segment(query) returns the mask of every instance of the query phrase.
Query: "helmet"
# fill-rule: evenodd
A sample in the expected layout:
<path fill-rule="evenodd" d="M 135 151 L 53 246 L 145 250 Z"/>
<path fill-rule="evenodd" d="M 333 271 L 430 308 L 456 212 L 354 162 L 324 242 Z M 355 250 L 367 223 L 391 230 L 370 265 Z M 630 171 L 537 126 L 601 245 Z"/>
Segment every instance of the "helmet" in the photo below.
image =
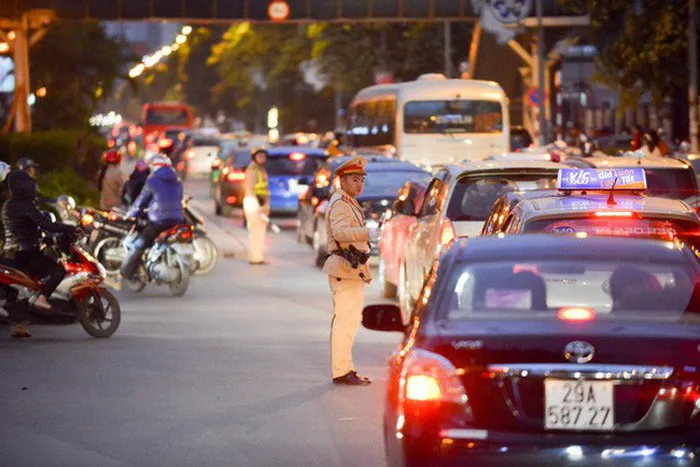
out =
<path fill-rule="evenodd" d="M 121 154 L 119 151 L 115 150 L 108 150 L 110 151 L 106 151 L 103 155 L 103 162 L 107 164 L 113 164 L 118 165 L 121 161 Z"/>
<path fill-rule="evenodd" d="M 135 171 L 140 172 L 144 172 L 149 169 L 148 168 L 148 164 L 144 161 L 140 159 L 136 161 L 134 168 Z"/>
<path fill-rule="evenodd" d="M 163 167 L 172 167 L 172 162 L 170 158 L 166 156 L 158 154 L 152 157 L 148 162 L 149 166 L 154 170 Z"/>
<path fill-rule="evenodd" d="M 3 181 L 7 176 L 11 170 L 11 166 L 5 162 L 4 161 L 0 161 L 0 181 Z"/>
<path fill-rule="evenodd" d="M 31 168 L 39 168 L 39 164 L 36 163 L 36 162 L 29 158 L 25 157 L 24 157 L 22 158 L 21 158 L 17 161 L 16 166 L 18 170 L 25 171 Z"/>

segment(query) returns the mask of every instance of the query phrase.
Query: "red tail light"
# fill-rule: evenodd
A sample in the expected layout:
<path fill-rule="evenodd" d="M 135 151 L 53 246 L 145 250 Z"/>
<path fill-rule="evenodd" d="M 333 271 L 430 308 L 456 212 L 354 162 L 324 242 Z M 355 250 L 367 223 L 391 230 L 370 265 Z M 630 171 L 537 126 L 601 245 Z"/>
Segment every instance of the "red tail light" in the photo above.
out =
<path fill-rule="evenodd" d="M 302 161 L 306 159 L 307 155 L 303 153 L 298 153 L 294 152 L 296 153 L 292 153 L 289 155 L 289 159 L 296 162 Z"/>
<path fill-rule="evenodd" d="M 230 205 L 234 205 L 237 201 L 239 199 L 235 196 L 228 196 L 226 199 L 226 203 Z"/>
<path fill-rule="evenodd" d="M 403 401 L 423 401 L 446 402 L 467 405 L 467 397 L 463 386 L 458 377 L 456 368 L 445 358 L 440 355 L 422 350 L 412 350 L 408 355 L 405 360 L 400 382 L 400 396 Z"/>
<path fill-rule="evenodd" d="M 233 171 L 228 173 L 226 177 L 229 182 L 236 182 L 245 180 L 245 173 L 242 171 Z"/>
<path fill-rule="evenodd" d="M 194 156 L 194 152 L 192 149 L 188 149 L 185 153 L 186 154 L 184 156 L 186 160 L 191 160 Z"/>
<path fill-rule="evenodd" d="M 177 238 L 177 241 L 186 242 L 191 242 L 193 239 L 193 232 L 191 228 L 187 228 L 187 229 L 184 228 L 179 231 Z"/>
<path fill-rule="evenodd" d="M 598 211 L 593 213 L 594 217 L 624 217 L 628 218 L 633 216 L 633 213 L 629 211 Z"/>
<path fill-rule="evenodd" d="M 595 317 L 595 312 L 589 308 L 575 307 L 565 307 L 559 309 L 557 315 L 558 319 L 568 321 L 592 321 Z"/>

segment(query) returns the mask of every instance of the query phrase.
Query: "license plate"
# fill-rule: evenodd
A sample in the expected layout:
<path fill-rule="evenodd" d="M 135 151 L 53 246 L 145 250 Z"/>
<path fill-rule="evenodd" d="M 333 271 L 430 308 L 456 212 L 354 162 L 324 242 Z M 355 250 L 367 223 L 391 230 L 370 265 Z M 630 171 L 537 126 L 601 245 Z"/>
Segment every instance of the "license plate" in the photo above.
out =
<path fill-rule="evenodd" d="M 307 185 L 299 184 L 297 180 L 293 179 L 291 179 L 288 183 L 288 188 L 290 192 L 297 195 L 303 193 L 308 187 Z"/>
<path fill-rule="evenodd" d="M 545 379 L 545 429 L 579 431 L 612 431 L 614 423 L 614 383 L 610 381 L 586 381 Z"/>
<path fill-rule="evenodd" d="M 191 244 L 175 244 L 173 246 L 176 252 L 180 255 L 192 255 L 194 254 L 194 250 Z"/>

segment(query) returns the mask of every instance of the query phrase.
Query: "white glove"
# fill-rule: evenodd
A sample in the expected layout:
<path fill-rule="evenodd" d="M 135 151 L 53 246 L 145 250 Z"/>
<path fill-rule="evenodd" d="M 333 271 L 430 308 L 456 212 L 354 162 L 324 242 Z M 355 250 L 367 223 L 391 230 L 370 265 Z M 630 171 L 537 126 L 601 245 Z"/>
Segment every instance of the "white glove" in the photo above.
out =
<path fill-rule="evenodd" d="M 257 198 L 255 197 L 244 197 L 243 202 L 243 209 L 246 211 L 251 212 L 255 211 L 260 210 L 260 205 Z"/>
<path fill-rule="evenodd" d="M 370 227 L 369 229 L 368 227 L 369 233 L 370 242 L 376 242 L 379 240 L 380 234 L 379 229 L 375 227 Z"/>

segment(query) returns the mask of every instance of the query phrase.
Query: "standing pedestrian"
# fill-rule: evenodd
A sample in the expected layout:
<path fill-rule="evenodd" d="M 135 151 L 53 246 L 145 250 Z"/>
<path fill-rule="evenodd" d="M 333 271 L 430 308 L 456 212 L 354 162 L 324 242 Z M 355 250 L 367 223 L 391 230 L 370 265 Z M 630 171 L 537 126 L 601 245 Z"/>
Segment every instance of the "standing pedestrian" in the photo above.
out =
<path fill-rule="evenodd" d="M 124 183 L 122 174 L 120 169 L 121 159 L 121 154 L 115 150 L 109 150 L 103 156 L 103 160 L 104 164 L 99 173 L 98 178 L 98 189 L 100 192 L 100 209 L 107 211 L 116 208 L 121 207 L 121 196 L 122 188 Z"/>
<path fill-rule="evenodd" d="M 260 148 L 253 151 L 252 160 L 245 172 L 244 197 L 243 206 L 249 239 L 249 264 L 254 265 L 263 265 L 268 263 L 264 260 L 264 247 L 265 235 L 270 212 L 269 202 L 270 198 L 268 176 L 265 166 L 267 158 L 267 151 Z"/>
<path fill-rule="evenodd" d="M 370 242 L 378 237 L 377 228 L 366 228 L 363 210 L 355 199 L 364 190 L 366 160 L 361 157 L 354 157 L 337 168 L 335 174 L 340 182 L 340 187 L 330 199 L 326 224 L 329 255 L 322 270 L 328 275 L 329 285 L 332 293 L 334 310 L 331 325 L 331 362 L 333 383 L 351 385 L 369 385 L 371 380 L 358 374 L 353 366 L 352 349 L 355 336 L 361 322 L 364 303 L 365 285 L 371 281 L 371 274 L 367 262 L 369 258 Z"/>

